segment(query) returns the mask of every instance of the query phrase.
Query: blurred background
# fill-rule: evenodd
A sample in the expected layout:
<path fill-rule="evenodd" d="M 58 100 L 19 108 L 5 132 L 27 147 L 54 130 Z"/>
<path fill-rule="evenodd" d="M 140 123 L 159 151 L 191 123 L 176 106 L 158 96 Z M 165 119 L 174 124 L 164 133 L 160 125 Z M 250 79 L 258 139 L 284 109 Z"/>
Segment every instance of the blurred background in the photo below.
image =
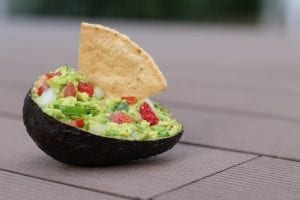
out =
<path fill-rule="evenodd" d="M 218 1 L 198 0 L 188 0 L 184 1 L 176 0 L 172 1 L 166 0 L 150 0 L 140 1 L 136 0 L 128 1 L 120 0 L 108 1 L 104 0 L 100 1 L 91 0 L 83 1 L 75 1 L 66 0 L 62 1 L 56 0 L 27 0 L 23 1 L 13 0 L 8 3 L 8 9 L 11 14 L 21 14 L 45 16 L 46 15 L 57 15 L 69 17 L 76 16 L 87 16 L 98 17 L 119 18 L 145 20 L 164 20 L 207 21 L 257 21 L 263 7 L 263 1 L 259 0 L 246 1 L 242 2 L 237 0 Z"/>
<path fill-rule="evenodd" d="M 116 0 L 111 1 L 103 0 L 98 1 L 92 0 L 81 1 L 61 0 L 25 0 L 21 1 L 17 0 L 1 0 L 1 11 L 2 15 L 13 16 L 31 16 L 42 17 L 57 16 L 70 18 L 89 17 L 116 19 L 138 20 L 157 21 L 197 22 L 202 23 L 265 23 L 277 23 L 285 25 L 289 25 L 289 23 L 293 23 L 297 20 L 299 5 L 298 0 L 247 0 L 243 1 L 235 0 L 188 0 L 184 1 L 178 0 L 171 1 L 167 0 L 147 0 L 143 1 L 133 0 L 132 1 Z"/>

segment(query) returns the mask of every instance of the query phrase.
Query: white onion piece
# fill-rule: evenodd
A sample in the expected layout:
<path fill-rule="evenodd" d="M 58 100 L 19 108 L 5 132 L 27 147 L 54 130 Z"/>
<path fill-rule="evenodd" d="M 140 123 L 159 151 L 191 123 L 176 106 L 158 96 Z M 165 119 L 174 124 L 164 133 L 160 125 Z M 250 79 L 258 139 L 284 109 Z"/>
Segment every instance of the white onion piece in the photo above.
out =
<path fill-rule="evenodd" d="M 155 108 L 153 103 L 150 98 L 146 97 L 145 100 L 146 103 L 148 103 L 152 110 L 155 112 Z"/>
<path fill-rule="evenodd" d="M 51 103 L 55 101 L 57 96 L 55 92 L 52 88 L 48 88 L 47 90 L 43 92 L 43 93 L 38 100 L 38 104 L 40 107 L 44 107 Z"/>
<path fill-rule="evenodd" d="M 95 125 L 90 127 L 90 131 L 96 133 L 97 134 L 101 134 L 103 131 L 104 133 L 104 131 L 106 128 L 106 126 L 101 124 L 97 124 L 99 125 Z"/>
<path fill-rule="evenodd" d="M 97 98 L 102 98 L 104 95 L 103 91 L 98 87 L 96 87 L 94 88 L 94 92 L 93 96 Z"/>
<path fill-rule="evenodd" d="M 138 132 L 134 131 L 133 131 L 131 135 L 134 139 L 139 139 L 141 136 Z"/>

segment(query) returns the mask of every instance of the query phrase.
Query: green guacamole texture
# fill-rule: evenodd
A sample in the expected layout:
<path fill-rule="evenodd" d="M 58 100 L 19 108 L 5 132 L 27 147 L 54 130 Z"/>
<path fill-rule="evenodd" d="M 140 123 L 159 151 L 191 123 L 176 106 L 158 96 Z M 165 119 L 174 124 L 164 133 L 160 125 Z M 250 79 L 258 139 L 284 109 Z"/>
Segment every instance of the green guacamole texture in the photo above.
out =
<path fill-rule="evenodd" d="M 158 104 L 153 102 L 148 98 L 138 98 L 134 104 L 129 104 L 124 98 L 106 98 L 100 88 L 94 88 L 96 95 L 89 95 L 88 93 L 79 91 L 77 86 L 81 83 L 88 83 L 88 80 L 78 72 L 68 66 L 63 66 L 52 72 L 49 73 L 59 73 L 59 75 L 49 78 L 45 75 L 40 76 L 33 86 L 31 93 L 33 99 L 45 113 L 63 123 L 67 125 L 76 126 L 76 120 L 79 119 L 84 122 L 79 128 L 92 134 L 112 138 L 137 141 L 156 140 L 171 137 L 182 131 L 183 127 L 178 121 L 173 118 L 170 112 Z M 140 112 L 140 107 L 145 102 L 149 104 L 159 121 L 155 125 L 151 125 L 148 121 L 143 119 Z M 123 112 L 122 113 L 130 117 L 131 121 L 124 123 L 117 123 L 112 120 L 112 114 Z M 72 96 L 65 96 L 64 93 L 66 86 L 71 83 L 74 86 L 76 94 Z M 48 85 L 43 94 L 39 94 L 39 90 L 42 84 Z"/>

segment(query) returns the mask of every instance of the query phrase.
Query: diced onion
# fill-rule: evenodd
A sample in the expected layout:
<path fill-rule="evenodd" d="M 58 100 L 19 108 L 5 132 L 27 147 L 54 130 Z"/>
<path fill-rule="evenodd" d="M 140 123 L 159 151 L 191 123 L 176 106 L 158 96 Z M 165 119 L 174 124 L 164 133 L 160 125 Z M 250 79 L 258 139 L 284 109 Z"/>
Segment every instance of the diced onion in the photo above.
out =
<path fill-rule="evenodd" d="M 136 140 L 141 138 L 142 135 L 135 131 L 133 131 L 131 135 L 135 140 L 136 138 Z"/>
<path fill-rule="evenodd" d="M 40 107 L 44 107 L 51 103 L 55 101 L 57 96 L 55 92 L 52 88 L 50 88 L 45 91 L 43 93 L 38 100 L 38 104 Z"/>
<path fill-rule="evenodd" d="M 94 88 L 94 92 L 93 96 L 97 98 L 102 98 L 104 95 L 103 91 L 98 87 L 96 87 Z"/>
<path fill-rule="evenodd" d="M 97 134 L 100 134 L 105 131 L 106 127 L 105 125 L 99 124 L 98 125 L 94 125 L 90 127 L 90 131 Z"/>
<path fill-rule="evenodd" d="M 147 97 L 145 98 L 145 102 L 149 104 L 149 105 L 152 109 L 155 113 L 155 108 L 153 103 L 151 99 Z"/>

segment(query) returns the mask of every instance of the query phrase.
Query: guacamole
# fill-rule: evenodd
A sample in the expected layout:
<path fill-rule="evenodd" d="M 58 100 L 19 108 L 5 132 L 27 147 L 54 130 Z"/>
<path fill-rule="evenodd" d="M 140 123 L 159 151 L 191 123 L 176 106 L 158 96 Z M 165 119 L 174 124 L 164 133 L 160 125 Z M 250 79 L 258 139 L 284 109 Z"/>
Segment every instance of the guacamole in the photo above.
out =
<path fill-rule="evenodd" d="M 68 66 L 63 66 L 52 72 L 40 76 L 38 80 L 34 83 L 31 93 L 33 99 L 45 113 L 64 123 L 84 130 L 92 134 L 107 137 L 128 140 L 135 140 L 139 141 L 150 140 L 156 140 L 171 137 L 182 131 L 182 126 L 179 122 L 172 118 L 171 114 L 164 108 L 158 104 L 153 102 L 148 98 L 138 98 L 131 96 L 115 98 L 105 98 L 103 91 L 98 87 L 96 87 L 82 75 Z"/>

